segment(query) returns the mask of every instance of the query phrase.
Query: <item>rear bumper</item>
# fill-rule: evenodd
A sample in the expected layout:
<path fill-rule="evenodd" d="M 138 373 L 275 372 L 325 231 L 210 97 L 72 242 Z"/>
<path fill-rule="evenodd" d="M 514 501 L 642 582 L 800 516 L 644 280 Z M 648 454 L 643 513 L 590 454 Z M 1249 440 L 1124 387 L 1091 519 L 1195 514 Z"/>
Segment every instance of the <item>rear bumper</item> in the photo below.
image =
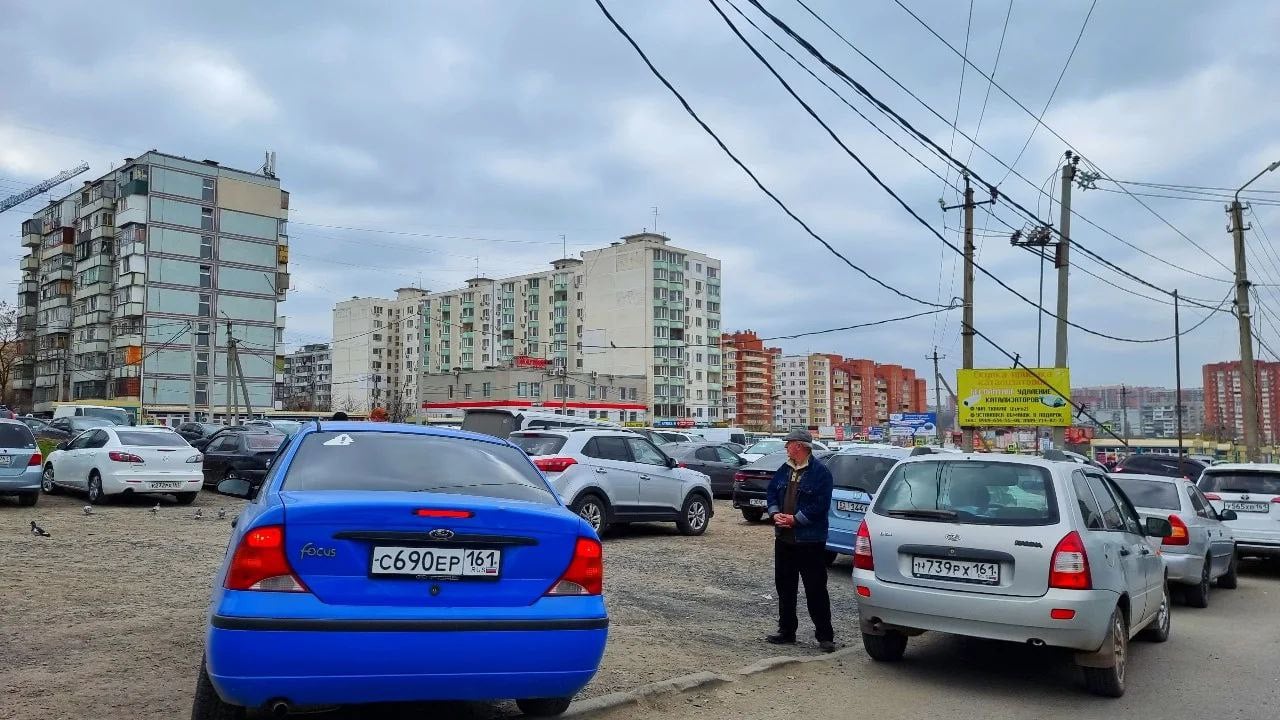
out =
<path fill-rule="evenodd" d="M 1162 553 L 1169 581 L 1174 583 L 1195 585 L 1199 584 L 1205 558 L 1201 556 L 1195 556 L 1188 554 L 1174 554 L 1167 551 Z"/>
<path fill-rule="evenodd" d="M 732 493 L 732 500 L 734 509 L 754 509 L 764 511 L 768 511 L 765 505 L 752 505 L 750 500 L 767 501 L 767 492 L 763 490 L 757 490 L 735 486 Z"/>
<path fill-rule="evenodd" d="M 887 583 L 877 580 L 873 571 L 855 570 L 853 576 L 854 584 L 869 589 L 870 597 L 857 596 L 859 614 L 864 632 L 874 632 L 883 626 L 936 631 L 972 637 L 1023 643 L 1038 639 L 1047 645 L 1091 652 L 1098 650 L 1107 636 L 1110 618 L 1119 598 L 1117 593 L 1103 590 L 1077 591 L 1051 589 L 1041 597 L 1012 597 L 973 593 L 964 593 Z M 1052 620 L 1049 613 L 1052 609 L 1073 609 L 1076 615 L 1070 620 Z"/>
<path fill-rule="evenodd" d="M 1237 534 L 1236 545 L 1237 554 L 1244 555 L 1276 557 L 1280 557 L 1280 541 L 1261 541 L 1242 538 Z"/>
<path fill-rule="evenodd" d="M 0 477 L 0 494 L 22 494 L 39 492 L 41 488 L 41 467 L 32 467 L 27 471 L 17 476 Z"/>
<path fill-rule="evenodd" d="M 110 474 L 102 477 L 102 483 L 103 491 L 108 494 L 119 494 L 123 493 L 138 494 L 188 492 L 197 492 L 202 488 L 203 478 L 200 472 L 189 475 L 165 476 L 131 475 L 126 473 Z M 151 483 L 165 483 L 170 484 L 177 483 L 177 487 L 153 487 Z"/>
<path fill-rule="evenodd" d="M 826 547 L 828 551 L 846 555 L 852 555 L 854 551 L 854 545 L 856 537 L 856 524 L 852 527 L 847 527 L 845 523 L 832 519 L 828 532 Z"/>
<path fill-rule="evenodd" d="M 607 617 L 536 620 L 357 620 L 242 618 L 213 615 L 207 637 L 206 652 L 210 679 L 221 697 L 232 704 L 254 708 L 281 698 L 296 706 L 446 700 L 486 701 L 507 699 L 573 697 L 596 673 L 605 648 L 608 622 Z"/>

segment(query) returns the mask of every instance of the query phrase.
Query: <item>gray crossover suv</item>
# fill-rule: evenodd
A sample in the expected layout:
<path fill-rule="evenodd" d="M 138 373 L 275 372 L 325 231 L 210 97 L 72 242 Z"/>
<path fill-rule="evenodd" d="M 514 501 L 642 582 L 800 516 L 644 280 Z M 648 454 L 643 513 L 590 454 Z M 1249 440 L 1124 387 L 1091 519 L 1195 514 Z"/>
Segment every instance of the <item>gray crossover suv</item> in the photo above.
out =
<path fill-rule="evenodd" d="M 975 637 L 1073 649 L 1091 692 L 1116 698 L 1124 693 L 1130 639 L 1141 632 L 1154 641 L 1167 640 L 1170 624 L 1169 597 L 1165 566 L 1159 551 L 1159 540 L 1172 534 L 1169 520 L 1155 517 L 1142 520 L 1124 493 L 1103 472 L 1088 466 L 1033 457 L 967 454 L 918 456 L 902 460 L 888 475 L 855 537 L 853 575 L 865 648 L 875 660 L 897 660 L 903 655 L 908 637 L 930 630 Z"/>

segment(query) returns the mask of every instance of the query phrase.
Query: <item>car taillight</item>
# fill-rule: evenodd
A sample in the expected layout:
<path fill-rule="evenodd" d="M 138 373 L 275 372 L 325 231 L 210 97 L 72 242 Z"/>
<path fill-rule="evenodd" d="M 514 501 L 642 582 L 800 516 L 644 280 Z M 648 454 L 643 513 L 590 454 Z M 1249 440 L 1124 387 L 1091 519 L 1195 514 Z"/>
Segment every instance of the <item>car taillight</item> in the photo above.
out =
<path fill-rule="evenodd" d="M 1162 539 L 1162 545 L 1175 546 L 1185 546 L 1189 544 L 1189 535 L 1187 525 L 1176 515 L 1170 515 L 1168 519 L 1172 528 L 1171 535 Z"/>
<path fill-rule="evenodd" d="M 747 477 L 744 473 L 740 472 L 736 472 L 733 477 L 734 482 L 739 483 L 747 481 Z"/>
<path fill-rule="evenodd" d="M 682 468 L 686 468 L 688 467 L 686 463 L 682 462 L 677 462 L 677 467 Z"/>
<path fill-rule="evenodd" d="M 188 463 L 203 463 L 203 455 L 198 453 L 188 458 L 185 462 Z"/>
<path fill-rule="evenodd" d="M 865 519 L 859 526 L 856 536 L 854 549 L 853 562 L 855 568 L 865 570 L 874 570 L 874 562 L 869 530 Z"/>
<path fill-rule="evenodd" d="M 34 452 L 30 457 L 28 463 L 28 467 L 34 466 L 38 466 L 42 465 L 43 458 L 40 452 Z"/>
<path fill-rule="evenodd" d="M 1271 503 L 1277 504 L 1280 504 L 1280 496 L 1279 496 L 1272 498 Z"/>
<path fill-rule="evenodd" d="M 467 519 L 473 517 L 474 513 L 469 510 L 446 509 L 430 508 L 419 508 L 414 510 L 414 515 L 418 517 L 429 518 L 460 519 Z"/>
<path fill-rule="evenodd" d="M 1087 555 L 1080 535 L 1075 531 L 1071 531 L 1058 542 L 1052 554 L 1049 581 L 1049 587 L 1063 589 L 1086 590 L 1091 588 L 1091 579 Z"/>
<path fill-rule="evenodd" d="M 308 592 L 307 588 L 294 573 L 285 555 L 283 526 L 272 525 L 250 529 L 242 538 L 232 559 L 224 585 L 227 589 L 236 590 L 289 592 Z"/>
<path fill-rule="evenodd" d="M 563 472 L 571 466 L 578 463 L 573 457 L 553 456 L 545 456 L 533 458 L 534 465 L 544 472 Z"/>
<path fill-rule="evenodd" d="M 578 595 L 576 596 L 597 595 L 602 594 L 603 574 L 602 547 L 599 541 L 590 538 L 578 537 L 573 556 L 567 569 L 561 577 L 546 594 L 550 596 Z"/>
<path fill-rule="evenodd" d="M 144 460 L 140 457 L 134 454 L 120 451 L 110 451 L 108 453 L 110 460 L 117 462 L 139 464 L 144 463 Z"/>
<path fill-rule="evenodd" d="M 1215 493 L 1205 493 L 1204 496 L 1207 500 L 1214 501 L 1221 501 L 1221 497 Z"/>

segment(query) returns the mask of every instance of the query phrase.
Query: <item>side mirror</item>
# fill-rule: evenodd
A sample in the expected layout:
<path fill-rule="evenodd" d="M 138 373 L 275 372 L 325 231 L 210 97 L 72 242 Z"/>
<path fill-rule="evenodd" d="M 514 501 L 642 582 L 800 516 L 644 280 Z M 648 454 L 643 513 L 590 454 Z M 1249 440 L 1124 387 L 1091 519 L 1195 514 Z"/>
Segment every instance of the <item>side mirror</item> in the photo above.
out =
<path fill-rule="evenodd" d="M 736 457 L 737 464 L 740 466 L 744 466 L 751 463 L 745 459 L 739 456 L 740 457 Z"/>
<path fill-rule="evenodd" d="M 199 439 L 190 443 L 194 449 L 203 450 L 208 446 L 209 442 L 207 439 Z"/>
<path fill-rule="evenodd" d="M 222 494 L 248 499 L 252 499 L 256 492 L 250 482 L 246 480 L 237 478 L 220 481 L 217 486 L 217 491 Z"/>
<path fill-rule="evenodd" d="M 666 459 L 666 467 L 671 468 L 675 468 L 679 465 L 675 459 L 668 456 Z"/>
<path fill-rule="evenodd" d="M 1151 537 L 1163 538 L 1171 536 L 1173 532 L 1172 526 L 1169 520 L 1161 518 L 1147 518 L 1145 521 L 1145 535 Z"/>
<path fill-rule="evenodd" d="M 1233 510 L 1225 509 L 1217 513 L 1220 521 L 1233 521 L 1238 519 L 1238 514 Z"/>

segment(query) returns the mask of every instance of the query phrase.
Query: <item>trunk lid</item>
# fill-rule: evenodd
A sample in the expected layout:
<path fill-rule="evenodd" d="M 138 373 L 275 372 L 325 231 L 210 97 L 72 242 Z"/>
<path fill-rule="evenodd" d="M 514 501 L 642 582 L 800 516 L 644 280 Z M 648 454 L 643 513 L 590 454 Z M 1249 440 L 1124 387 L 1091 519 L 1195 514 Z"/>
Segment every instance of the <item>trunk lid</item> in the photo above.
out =
<path fill-rule="evenodd" d="M 557 505 L 543 505 L 441 493 L 381 491 L 374 493 L 359 491 L 284 491 L 286 555 L 299 577 L 322 602 L 335 605 L 508 607 L 527 606 L 539 599 L 565 573 L 573 553 L 581 522 Z M 454 578 L 461 566 L 451 557 L 473 562 L 466 552 L 478 553 L 482 564 L 491 562 L 490 551 L 499 553 L 496 576 L 473 575 Z M 411 575 L 375 574 L 374 563 L 386 555 L 383 569 L 396 569 L 395 553 L 375 553 L 375 548 L 405 548 L 398 560 L 407 569 L 413 561 L 432 570 Z M 417 511 L 454 511 L 470 517 L 420 517 Z M 432 560 L 414 560 L 413 552 L 432 553 Z"/>
<path fill-rule="evenodd" d="M 1280 534 L 1280 466 L 1273 469 L 1219 469 L 1211 467 L 1205 471 L 1199 482 L 1199 486 L 1219 513 L 1226 508 L 1237 513 L 1237 520 L 1226 522 L 1231 528 Z"/>
<path fill-rule="evenodd" d="M 31 431 L 24 425 L 16 423 L 2 423 L 0 427 L 0 477 L 12 477 L 19 476 L 25 473 L 32 456 L 39 453 L 38 447 Z"/>

